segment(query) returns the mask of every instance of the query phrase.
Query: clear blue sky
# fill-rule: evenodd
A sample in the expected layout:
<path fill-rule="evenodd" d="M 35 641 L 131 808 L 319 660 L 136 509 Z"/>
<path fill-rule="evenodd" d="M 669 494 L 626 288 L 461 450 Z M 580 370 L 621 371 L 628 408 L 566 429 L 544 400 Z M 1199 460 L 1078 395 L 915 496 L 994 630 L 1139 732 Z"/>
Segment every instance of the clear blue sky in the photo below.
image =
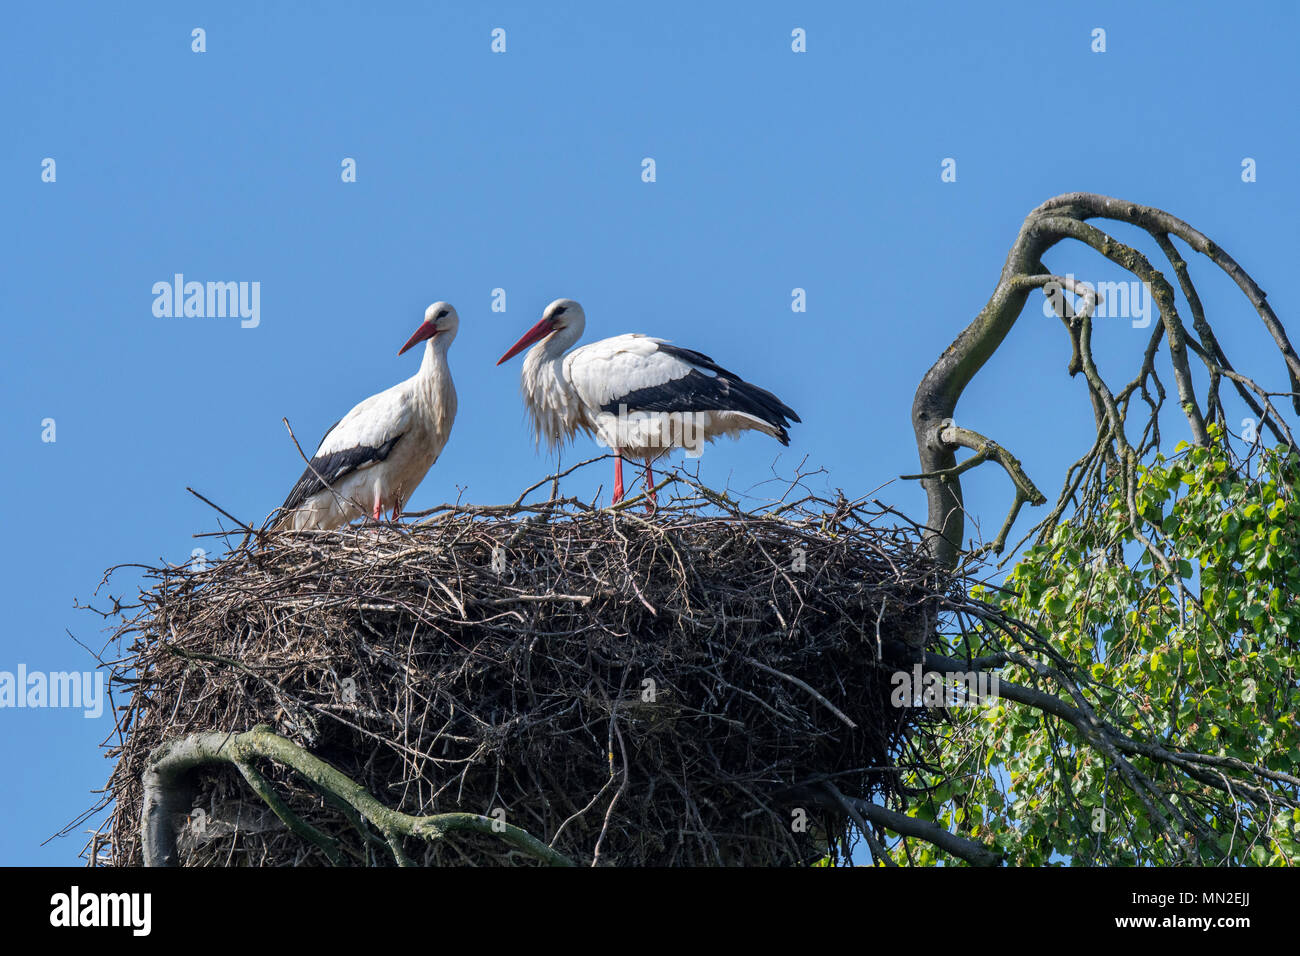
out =
<path fill-rule="evenodd" d="M 919 376 L 984 303 L 1025 212 L 1058 192 L 1092 190 L 1166 208 L 1204 230 L 1256 276 L 1295 335 L 1297 296 L 1285 286 L 1300 260 L 1295 4 L 1122 3 L 922 4 L 656 4 L 420 3 L 27 4 L 7 10 L 0 42 L 3 365 L 4 632 L 0 671 L 83 670 L 92 663 L 67 632 L 98 648 L 102 622 L 81 610 L 109 564 L 185 560 L 215 515 L 184 491 L 189 484 L 249 521 L 274 509 L 302 469 L 279 419 L 288 415 L 305 447 L 358 400 L 415 372 L 419 357 L 395 355 L 432 300 L 451 300 L 463 318 L 451 355 L 461 410 L 448 448 L 409 506 L 509 500 L 550 468 L 534 449 L 517 392 L 519 366 L 492 363 L 559 295 L 584 303 L 589 338 L 641 330 L 691 346 L 777 393 L 804 417 L 787 451 L 760 435 L 709 449 L 702 477 L 743 490 L 807 458 L 852 497 L 917 468 L 908 411 Z M 38 844 L 84 808 L 110 768 L 97 749 L 112 725 L 68 710 L 0 710 L 0 863 L 74 863 L 81 839 Z M 1083 382 L 1066 379 L 1063 332 L 1036 301 L 959 407 L 959 420 L 1008 444 L 1049 495 L 1092 436 Z M 1249 305 L 1205 262 L 1192 262 L 1212 319 L 1235 362 L 1280 388 L 1285 380 Z M 152 286 L 180 272 L 195 280 L 261 282 L 260 321 L 154 317 Z M 1010 498 L 1004 476 L 987 468 L 968 482 L 968 501 L 994 533 Z M 1117 318 L 1098 330 L 1100 357 L 1133 368 L 1148 334 Z M 1119 277 L 1082 248 L 1057 248 L 1048 265 L 1095 281 Z M 897 481 L 880 495 L 921 517 L 918 489 Z M 568 487 L 592 495 L 606 468 Z M 807 313 L 790 311 L 792 288 L 807 289 Z M 1242 158 L 1257 160 L 1258 182 L 1241 182 Z M 941 160 L 957 160 L 957 182 L 940 182 Z M 793 28 L 807 30 L 807 53 L 791 52 Z M 490 32 L 506 29 L 507 53 L 492 53 Z M 357 160 L 357 182 L 340 181 L 343 158 Z M 1106 29 L 1107 52 L 1091 52 L 1093 27 Z M 656 159 L 657 182 L 642 182 L 642 158 Z M 489 310 L 496 287 L 507 290 L 507 312 Z M 206 29 L 206 53 L 191 52 L 194 27 Z M 55 159 L 56 182 L 41 181 L 44 158 Z M 45 418 L 56 420 L 56 442 L 41 441 Z"/>

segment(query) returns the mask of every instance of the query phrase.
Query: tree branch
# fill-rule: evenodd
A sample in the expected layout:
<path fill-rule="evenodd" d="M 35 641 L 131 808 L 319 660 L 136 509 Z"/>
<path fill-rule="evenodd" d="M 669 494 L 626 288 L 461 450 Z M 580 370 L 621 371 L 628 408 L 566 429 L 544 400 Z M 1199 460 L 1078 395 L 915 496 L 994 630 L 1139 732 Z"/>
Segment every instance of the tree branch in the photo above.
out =
<path fill-rule="evenodd" d="M 460 830 L 495 836 L 549 865 L 572 866 L 573 861 L 520 828 L 483 815 L 459 812 L 414 816 L 389 809 L 349 777 L 296 744 L 274 733 L 266 724 L 237 735 L 219 732 L 197 733 L 161 746 L 152 753 L 144 778 L 141 830 L 145 866 L 178 866 L 176 822 L 189 810 L 187 779 L 200 766 L 225 763 L 235 765 L 269 806 L 293 831 L 321 848 L 336 865 L 344 861 L 335 844 L 296 817 L 250 764 L 253 758 L 271 759 L 291 768 L 320 792 L 348 806 L 382 833 L 399 865 L 413 865 L 400 846 L 403 836 L 433 841 Z"/>
<path fill-rule="evenodd" d="M 945 568 L 956 568 L 962 547 L 964 519 L 960 474 L 989 456 L 957 465 L 954 445 L 942 435 L 965 388 L 1001 344 L 1021 314 L 1030 291 L 1055 281 L 1081 295 L 1085 286 L 1043 273 L 1042 256 L 1065 237 L 1080 240 L 1146 283 L 1158 305 L 1162 324 L 1152 335 L 1138 378 L 1117 397 L 1102 378 L 1091 355 L 1092 297 L 1077 315 L 1060 312 L 1071 340 L 1070 374 L 1086 373 L 1098 426 L 1098 446 L 1081 465 L 1086 473 L 1092 456 L 1100 456 L 1122 490 L 1134 487 L 1134 470 L 1143 453 L 1159 443 L 1158 411 L 1165 394 L 1153 367 L 1160 340 L 1167 341 L 1180 403 L 1196 444 L 1207 442 L 1206 420 L 1196 397 L 1187 354 L 1189 348 L 1204 359 L 1211 378 L 1208 406 L 1211 416 L 1223 414 L 1217 391 L 1220 376 L 1228 378 L 1275 433 L 1289 433 L 1267 400 L 1267 394 L 1231 368 L 1211 330 L 1185 264 L 1168 237 L 1176 236 L 1224 270 L 1253 304 L 1286 362 L 1294 407 L 1300 414 L 1300 360 L 1258 285 L 1230 256 L 1185 222 L 1160 210 L 1089 193 L 1072 193 L 1050 199 L 1028 214 L 1009 252 L 997 284 L 986 305 L 936 361 L 919 383 L 911 412 L 921 469 L 918 477 L 927 496 L 926 549 Z M 1177 310 L 1173 288 L 1141 253 L 1084 221 L 1090 218 L 1107 218 L 1136 225 L 1150 233 L 1171 263 L 1190 308 L 1200 343 L 1188 335 Z M 1124 432 L 1129 394 L 1138 387 L 1151 406 L 1151 418 L 1135 450 Z M 1002 547 L 1023 502 L 1032 500 L 1018 481 L 1018 495 L 996 544 Z M 1161 401 L 1147 394 L 1147 380 L 1154 380 Z M 1262 401 L 1250 400 L 1251 391 Z"/>

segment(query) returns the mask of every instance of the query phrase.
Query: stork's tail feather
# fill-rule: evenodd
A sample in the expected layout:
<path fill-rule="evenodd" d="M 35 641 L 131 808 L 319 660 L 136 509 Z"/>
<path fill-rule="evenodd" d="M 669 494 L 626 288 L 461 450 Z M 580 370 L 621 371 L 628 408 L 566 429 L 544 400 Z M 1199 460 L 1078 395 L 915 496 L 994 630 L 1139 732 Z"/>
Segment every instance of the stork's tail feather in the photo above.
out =
<path fill-rule="evenodd" d="M 802 422 L 797 413 L 769 391 L 738 378 L 730 377 L 725 379 L 729 393 L 737 399 L 736 410 L 745 412 L 761 420 L 771 426 L 778 441 L 785 446 L 789 445 L 788 425 Z"/>
<path fill-rule="evenodd" d="M 708 395 L 709 399 L 717 400 L 717 406 L 707 399 L 695 407 L 714 407 L 742 413 L 765 423 L 772 428 L 774 436 L 784 445 L 790 444 L 786 426 L 801 421 L 798 415 L 771 392 L 749 382 L 718 364 L 705 354 L 661 341 L 658 346 L 659 350 L 712 373 L 712 377 L 696 382 L 700 396 Z"/>

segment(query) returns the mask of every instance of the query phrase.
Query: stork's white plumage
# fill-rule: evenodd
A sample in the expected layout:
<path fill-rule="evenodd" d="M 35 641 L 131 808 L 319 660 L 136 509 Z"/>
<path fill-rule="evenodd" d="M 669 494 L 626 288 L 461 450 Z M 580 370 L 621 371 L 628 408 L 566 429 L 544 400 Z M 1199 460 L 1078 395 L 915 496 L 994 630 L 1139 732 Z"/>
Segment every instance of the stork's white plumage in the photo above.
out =
<path fill-rule="evenodd" d="M 447 362 L 447 351 L 458 330 L 458 313 L 449 303 L 437 302 L 427 308 L 424 320 L 398 354 L 423 341 L 427 342 L 421 367 L 414 376 L 357 404 L 347 415 L 328 430 L 304 472 L 282 506 L 277 526 L 294 530 L 334 528 L 366 513 L 377 521 L 391 508 L 394 519 L 441 453 L 449 437 L 457 409 L 457 398 Z"/>
<path fill-rule="evenodd" d="M 685 448 L 697 454 L 702 443 L 723 434 L 734 437 L 744 430 L 758 430 L 788 445 L 787 425 L 800 420 L 796 413 L 768 391 L 748 383 L 699 352 L 675 346 L 665 340 L 634 333 L 605 339 L 566 352 L 583 334 L 586 316 L 581 306 L 571 299 L 557 299 L 547 307 L 542 318 L 497 362 L 498 366 L 532 344 L 524 363 L 520 384 L 539 441 L 544 437 L 553 449 L 582 430 L 616 451 L 614 503 L 623 498 L 622 456 L 640 458 L 646 461 L 646 487 L 653 502 L 652 460 L 673 448 Z"/>

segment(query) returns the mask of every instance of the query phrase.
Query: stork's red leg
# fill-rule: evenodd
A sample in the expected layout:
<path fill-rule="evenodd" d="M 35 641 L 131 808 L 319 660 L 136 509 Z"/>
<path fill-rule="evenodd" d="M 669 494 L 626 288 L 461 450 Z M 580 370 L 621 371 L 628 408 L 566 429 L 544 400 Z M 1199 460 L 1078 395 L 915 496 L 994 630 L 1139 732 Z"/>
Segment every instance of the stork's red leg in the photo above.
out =
<path fill-rule="evenodd" d="M 380 493 L 376 490 L 373 509 L 373 520 L 378 523 L 382 518 L 382 499 Z"/>
<path fill-rule="evenodd" d="M 401 501 L 400 497 L 395 498 L 392 513 L 392 519 L 395 523 L 400 518 L 401 514 L 402 501 Z"/>
<path fill-rule="evenodd" d="M 615 469 L 615 484 L 613 494 L 613 504 L 619 503 L 624 496 L 624 490 L 621 449 L 615 449 L 616 454 Z"/>
<path fill-rule="evenodd" d="M 647 511 L 653 511 L 657 506 L 657 497 L 655 491 L 655 484 L 654 477 L 651 465 L 651 458 L 646 458 L 645 482 L 648 498 Z"/>

